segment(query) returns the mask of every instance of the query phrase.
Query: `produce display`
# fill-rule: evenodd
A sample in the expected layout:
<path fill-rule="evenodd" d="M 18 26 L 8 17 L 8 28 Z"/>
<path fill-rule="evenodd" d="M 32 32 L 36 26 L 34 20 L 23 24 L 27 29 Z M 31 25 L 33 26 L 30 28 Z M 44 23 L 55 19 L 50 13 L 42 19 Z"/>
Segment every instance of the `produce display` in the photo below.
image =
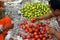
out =
<path fill-rule="evenodd" d="M 44 2 L 33 2 L 26 4 L 23 6 L 24 7 L 19 10 L 23 13 L 23 17 L 28 18 L 36 17 L 41 16 L 48 13 L 50 11 L 49 6 L 49 5 Z"/>
<path fill-rule="evenodd" d="M 24 30 L 25 33 L 27 33 L 27 35 L 23 35 L 20 33 L 17 34 L 18 36 L 22 37 L 23 40 L 25 40 L 25 39 L 30 39 L 30 40 L 48 40 L 49 39 L 49 40 L 52 40 L 53 36 L 47 33 L 48 28 L 45 27 L 48 27 L 51 28 L 48 26 L 50 24 L 50 22 L 46 22 L 46 23 L 35 22 L 33 23 L 33 22 L 31 22 L 31 20 L 29 22 L 27 20 L 25 20 L 19 23 L 19 27 Z M 33 19 L 32 21 L 34 21 Z M 30 22 L 30 23 L 29 23 Z"/>

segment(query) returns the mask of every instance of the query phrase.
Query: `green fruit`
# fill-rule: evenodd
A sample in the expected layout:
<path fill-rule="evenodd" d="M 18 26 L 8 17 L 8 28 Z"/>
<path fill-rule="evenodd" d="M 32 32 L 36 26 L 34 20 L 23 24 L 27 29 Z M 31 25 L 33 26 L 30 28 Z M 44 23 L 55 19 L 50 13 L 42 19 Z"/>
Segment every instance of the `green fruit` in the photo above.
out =
<path fill-rule="evenodd" d="M 50 6 L 43 2 L 32 2 L 27 4 L 26 4 L 22 7 L 24 8 L 18 9 L 23 13 L 23 17 L 28 18 L 35 17 L 39 16 L 38 17 L 46 14 L 50 11 L 49 7 Z"/>

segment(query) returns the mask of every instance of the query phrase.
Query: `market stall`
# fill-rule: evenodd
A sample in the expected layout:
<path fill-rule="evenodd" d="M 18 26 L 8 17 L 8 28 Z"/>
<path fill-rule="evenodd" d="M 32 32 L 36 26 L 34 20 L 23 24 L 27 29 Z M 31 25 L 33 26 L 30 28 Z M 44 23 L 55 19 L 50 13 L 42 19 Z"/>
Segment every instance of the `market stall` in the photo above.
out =
<path fill-rule="evenodd" d="M 54 17 L 50 19 L 47 19 L 47 20 L 39 20 L 39 21 L 35 22 L 35 20 L 32 18 L 38 17 L 47 14 L 48 12 L 50 12 L 49 5 L 47 0 L 14 0 L 14 1 L 12 0 L 11 2 L 6 2 L 4 3 L 5 4 L 5 10 L 7 11 L 5 13 L 6 13 L 6 15 L 7 15 L 12 18 L 12 21 L 14 23 L 14 28 L 9 30 L 7 36 L 5 37 L 5 40 L 56 40 L 55 36 L 54 35 L 51 35 L 46 33 L 46 29 L 45 28 L 47 25 L 48 27 L 54 27 L 58 29 L 59 26 L 58 26 L 58 24 L 56 20 Z M 60 31 L 58 30 L 58 31 Z M 57 27 L 56 26 L 57 26 Z"/>

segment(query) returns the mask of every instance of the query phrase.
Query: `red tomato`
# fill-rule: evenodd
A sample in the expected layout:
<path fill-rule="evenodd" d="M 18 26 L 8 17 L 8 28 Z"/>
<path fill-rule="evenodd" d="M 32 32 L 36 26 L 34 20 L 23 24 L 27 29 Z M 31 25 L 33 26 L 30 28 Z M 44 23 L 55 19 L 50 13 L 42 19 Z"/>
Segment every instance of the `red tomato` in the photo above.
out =
<path fill-rule="evenodd" d="M 26 27 L 24 26 L 21 28 L 26 29 Z"/>
<path fill-rule="evenodd" d="M 41 34 L 44 34 L 45 32 L 46 31 L 41 31 Z"/>
<path fill-rule="evenodd" d="M 45 23 L 49 25 L 50 23 L 50 21 L 48 21 Z"/>
<path fill-rule="evenodd" d="M 44 38 L 41 40 L 47 40 L 46 37 L 42 37 Z"/>
<path fill-rule="evenodd" d="M 34 38 L 36 36 L 33 34 L 31 34 L 31 37 Z"/>
<path fill-rule="evenodd" d="M 29 24 L 27 24 L 23 25 L 27 28 L 29 28 Z"/>
<path fill-rule="evenodd" d="M 16 35 L 21 37 L 21 34 L 19 33 Z"/>
<path fill-rule="evenodd" d="M 52 39 L 54 37 L 50 35 L 49 38 Z"/>
<path fill-rule="evenodd" d="M 25 29 L 26 34 L 28 32 L 30 31 L 27 29 Z"/>
<path fill-rule="evenodd" d="M 35 28 L 32 28 L 33 31 L 35 31 Z"/>
<path fill-rule="evenodd" d="M 37 32 L 34 32 L 34 35 L 37 35 Z"/>
<path fill-rule="evenodd" d="M 47 25 L 45 24 L 41 24 L 42 27 L 45 27 Z"/>
<path fill-rule="evenodd" d="M 27 35 L 28 40 L 30 38 L 32 37 L 29 35 Z"/>
<path fill-rule="evenodd" d="M 31 32 L 34 31 L 30 28 L 28 28 L 30 33 Z"/>
<path fill-rule="evenodd" d="M 10 40 L 15 40 L 12 38 L 12 37 L 8 39 Z"/>
<path fill-rule="evenodd" d="M 19 27 L 23 29 L 23 25 L 22 25 Z"/>
<path fill-rule="evenodd" d="M 32 38 L 32 40 L 35 40 L 35 38 Z"/>
<path fill-rule="evenodd" d="M 22 36 L 23 40 L 24 39 L 28 38 L 26 36 Z"/>
<path fill-rule="evenodd" d="M 35 22 L 35 20 L 36 19 L 32 18 L 31 17 L 30 22 L 34 23 L 32 22 Z"/>
<path fill-rule="evenodd" d="M 43 35 L 39 35 L 39 38 L 43 38 Z"/>
<path fill-rule="evenodd" d="M 25 23 L 23 24 L 28 24 L 27 20 L 22 21 Z"/>
<path fill-rule="evenodd" d="M 35 35 L 35 38 L 38 38 L 38 35 Z"/>
<path fill-rule="evenodd" d="M 42 34 L 40 33 L 42 32 L 38 32 L 38 35 Z"/>
<path fill-rule="evenodd" d="M 38 40 L 42 40 L 39 38 L 35 39 Z"/>
<path fill-rule="evenodd" d="M 46 31 L 46 28 L 44 27 L 43 26 L 42 31 Z"/>
<path fill-rule="evenodd" d="M 33 27 L 33 24 L 29 24 L 29 27 Z"/>

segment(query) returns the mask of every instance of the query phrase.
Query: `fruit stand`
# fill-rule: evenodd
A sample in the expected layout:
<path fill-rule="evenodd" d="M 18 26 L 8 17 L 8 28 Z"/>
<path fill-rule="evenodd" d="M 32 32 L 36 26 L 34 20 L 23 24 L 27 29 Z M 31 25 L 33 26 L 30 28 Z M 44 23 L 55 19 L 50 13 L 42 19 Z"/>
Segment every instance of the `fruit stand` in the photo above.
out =
<path fill-rule="evenodd" d="M 56 40 L 54 35 L 47 34 L 46 31 L 47 29 L 45 28 L 47 25 L 48 27 L 52 27 L 53 26 L 53 27 L 56 27 L 58 29 L 59 26 L 58 26 L 58 24 L 56 20 L 54 17 L 50 19 L 47 20 L 39 20 L 39 21 L 35 22 L 35 20 L 33 18 L 35 17 L 38 17 L 47 14 L 48 12 L 50 12 L 49 6 L 47 0 L 45 1 L 45 0 L 38 0 L 38 1 L 37 0 L 32 0 L 29 3 L 28 2 L 25 2 L 23 0 L 21 2 L 16 2 L 14 3 L 14 2 L 7 2 L 7 3 L 5 3 L 5 7 L 6 7 L 6 15 L 10 16 L 11 17 L 14 24 L 14 28 L 10 30 L 9 30 L 8 35 L 5 37 L 5 40 Z M 56 26 L 57 26 L 57 27 Z M 59 31 L 59 30 L 58 31 Z"/>

